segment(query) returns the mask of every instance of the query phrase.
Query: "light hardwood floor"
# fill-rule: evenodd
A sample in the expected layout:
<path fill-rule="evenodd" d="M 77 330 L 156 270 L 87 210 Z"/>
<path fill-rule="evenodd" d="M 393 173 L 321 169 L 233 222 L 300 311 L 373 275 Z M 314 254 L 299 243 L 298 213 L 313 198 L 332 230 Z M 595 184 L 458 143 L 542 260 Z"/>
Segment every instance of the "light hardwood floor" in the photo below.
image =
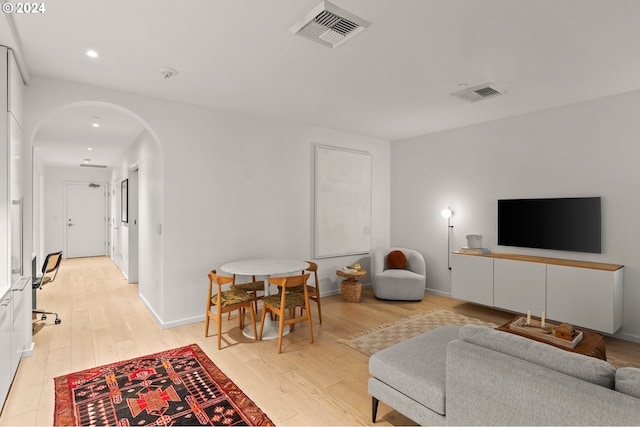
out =
<path fill-rule="evenodd" d="M 499 324 L 513 318 L 512 314 L 429 294 L 422 302 L 385 302 L 374 299 L 370 289 L 364 289 L 362 303 L 344 303 L 339 295 L 322 298 L 323 324 L 318 324 L 316 307 L 312 302 L 312 313 L 315 344 L 309 344 L 307 327 L 300 325 L 283 340 L 283 353 L 277 355 L 277 341 L 255 341 L 244 337 L 239 330 L 236 317 L 224 321 L 222 349 L 218 351 L 213 324 L 209 338 L 204 338 L 204 322 L 163 330 L 159 328 L 139 299 L 137 285 L 128 284 L 113 263 L 107 257 L 63 259 L 56 281 L 38 293 L 38 307 L 58 312 L 62 320 L 61 325 L 54 325 L 52 317 L 45 322 L 35 320 L 34 356 L 22 360 L 0 419 L 0 425 L 31 426 L 52 424 L 54 405 L 53 378 L 60 375 L 193 343 L 198 344 L 216 364 L 278 425 L 371 425 L 371 399 L 367 392 L 368 357 L 338 341 L 364 330 L 418 313 L 443 308 Z M 607 353 L 640 361 L 640 344 L 607 338 Z M 414 423 L 381 403 L 379 408 L 377 425 L 405 425 Z M 205 309 L 207 274 L 203 271 L 202 290 L 202 314 Z"/>

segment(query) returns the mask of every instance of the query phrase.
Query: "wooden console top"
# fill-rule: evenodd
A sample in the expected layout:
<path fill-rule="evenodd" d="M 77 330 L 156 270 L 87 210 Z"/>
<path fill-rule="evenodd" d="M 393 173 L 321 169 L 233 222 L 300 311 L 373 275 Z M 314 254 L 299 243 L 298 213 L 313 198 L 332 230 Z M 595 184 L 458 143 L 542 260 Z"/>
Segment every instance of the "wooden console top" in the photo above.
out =
<path fill-rule="evenodd" d="M 513 260 L 548 264 L 591 269 L 609 271 L 615 271 L 624 267 L 623 265 L 602 263 L 583 261 L 562 259 L 546 257 L 523 255 L 504 253 L 477 254 L 459 251 L 453 251 L 454 254 L 485 257 L 490 258 L 496 258 Z"/>

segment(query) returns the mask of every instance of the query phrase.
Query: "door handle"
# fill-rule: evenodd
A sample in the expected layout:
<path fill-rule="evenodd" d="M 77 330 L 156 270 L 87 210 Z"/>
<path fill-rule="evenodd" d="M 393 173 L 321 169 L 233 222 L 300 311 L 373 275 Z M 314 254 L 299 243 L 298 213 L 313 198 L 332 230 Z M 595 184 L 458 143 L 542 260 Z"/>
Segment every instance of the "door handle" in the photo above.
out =
<path fill-rule="evenodd" d="M 72 223 L 68 223 L 67 226 L 70 227 L 74 226 L 76 225 Z"/>

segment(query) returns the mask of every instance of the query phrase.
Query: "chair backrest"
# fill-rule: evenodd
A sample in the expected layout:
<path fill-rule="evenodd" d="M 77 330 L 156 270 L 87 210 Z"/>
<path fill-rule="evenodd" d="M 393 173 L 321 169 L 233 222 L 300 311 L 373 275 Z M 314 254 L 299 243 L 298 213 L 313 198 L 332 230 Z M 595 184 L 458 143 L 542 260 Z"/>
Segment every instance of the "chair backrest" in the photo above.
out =
<path fill-rule="evenodd" d="M 286 292 L 287 287 L 288 288 L 298 287 L 306 284 L 308 279 L 310 275 L 309 273 L 305 274 L 293 276 L 281 277 L 272 277 L 269 279 L 270 283 L 283 288 L 283 292 Z M 305 287 L 305 293 L 306 291 L 306 285 Z"/>
<path fill-rule="evenodd" d="M 43 264 L 42 269 L 43 277 L 46 276 L 50 278 L 47 282 L 52 282 L 55 280 L 62 257 L 62 251 L 58 251 L 60 252 L 49 253 L 46 257 Z M 52 277 L 46 275 L 51 275 L 49 274 L 53 273 Z"/>
<path fill-rule="evenodd" d="M 309 267 L 305 270 L 311 272 L 315 273 L 314 274 L 315 285 L 314 283 L 314 285 L 319 292 L 319 283 L 318 276 L 317 272 L 318 266 L 317 264 L 311 261 L 306 261 L 309 265 Z"/>
<path fill-rule="evenodd" d="M 233 277 L 222 276 L 217 274 L 216 270 L 214 268 L 208 275 L 210 283 L 210 289 L 211 291 L 212 284 L 214 283 L 218 284 L 217 285 L 220 291 L 222 286 L 229 283 L 233 283 L 234 279 Z"/>

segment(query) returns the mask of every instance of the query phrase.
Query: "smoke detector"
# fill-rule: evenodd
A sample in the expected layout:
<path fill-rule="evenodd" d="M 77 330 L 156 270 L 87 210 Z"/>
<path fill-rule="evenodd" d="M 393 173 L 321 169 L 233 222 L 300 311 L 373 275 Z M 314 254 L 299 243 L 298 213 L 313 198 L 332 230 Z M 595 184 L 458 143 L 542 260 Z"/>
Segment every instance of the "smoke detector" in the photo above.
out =
<path fill-rule="evenodd" d="M 320 4 L 310 11 L 305 17 L 290 28 L 291 32 L 321 44 L 328 47 L 335 48 L 369 27 L 371 23 L 347 11 L 336 6 L 328 1 L 323 0 Z"/>
<path fill-rule="evenodd" d="M 177 75 L 178 71 L 172 68 L 166 67 L 160 67 L 158 70 L 161 75 L 162 75 L 164 79 L 169 79 Z"/>
<path fill-rule="evenodd" d="M 485 83 L 470 87 L 466 87 L 458 91 L 451 93 L 451 95 L 460 98 L 469 102 L 475 102 L 494 97 L 502 95 L 506 92 L 498 88 L 492 83 Z"/>

